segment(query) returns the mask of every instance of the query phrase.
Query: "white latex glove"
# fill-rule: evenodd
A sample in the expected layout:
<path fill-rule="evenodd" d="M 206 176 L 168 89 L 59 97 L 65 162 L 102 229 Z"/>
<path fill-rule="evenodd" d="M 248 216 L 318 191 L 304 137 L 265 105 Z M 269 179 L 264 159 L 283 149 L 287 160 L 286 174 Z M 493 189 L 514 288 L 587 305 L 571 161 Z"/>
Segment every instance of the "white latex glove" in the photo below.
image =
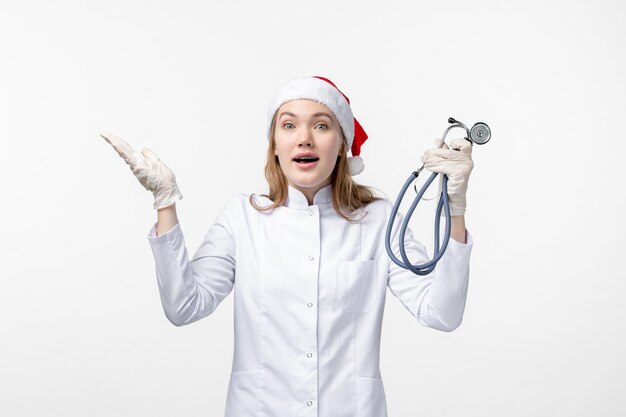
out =
<path fill-rule="evenodd" d="M 141 152 L 135 150 L 123 140 L 109 132 L 105 131 L 100 134 L 115 150 L 125 161 L 130 167 L 133 173 L 144 187 L 153 193 L 155 200 L 153 208 L 158 209 L 170 206 L 183 197 L 177 185 L 175 175 L 159 158 L 154 152 L 147 148 L 142 148 Z"/>
<path fill-rule="evenodd" d="M 474 165 L 471 155 L 473 146 L 469 140 L 463 138 L 455 139 L 450 142 L 451 150 L 442 139 L 435 139 L 434 144 L 435 148 L 427 149 L 420 159 L 425 163 L 424 168 L 434 172 L 446 174 L 448 178 L 447 185 L 448 197 L 451 216 L 457 216 L 464 215 L 466 210 L 466 194 L 469 177 Z M 439 193 L 441 192 L 443 177 L 440 178 Z M 442 210 L 442 217 L 444 213 Z"/>

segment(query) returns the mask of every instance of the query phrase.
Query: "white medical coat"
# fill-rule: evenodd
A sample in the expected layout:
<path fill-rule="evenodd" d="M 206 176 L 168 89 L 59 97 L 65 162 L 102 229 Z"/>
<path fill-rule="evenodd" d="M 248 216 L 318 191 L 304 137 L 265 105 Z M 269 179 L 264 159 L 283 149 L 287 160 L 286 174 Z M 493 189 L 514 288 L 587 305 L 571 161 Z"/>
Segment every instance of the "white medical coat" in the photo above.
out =
<path fill-rule="evenodd" d="M 147 236 L 155 259 L 159 292 L 166 317 L 176 326 L 187 325 L 211 314 L 234 288 L 234 352 L 225 410 L 225 417 L 387 417 L 386 398 L 379 368 L 380 336 L 387 287 L 421 325 L 444 331 L 452 331 L 461 324 L 467 295 L 472 238 L 468 231 L 466 245 L 450 239 L 447 249 L 431 275 L 418 276 L 392 262 L 385 249 L 386 228 L 393 204 L 386 199 L 370 203 L 357 214 L 357 218 L 368 212 L 361 223 L 350 223 L 336 213 L 332 204 L 332 184 L 318 190 L 310 207 L 304 194 L 289 185 L 287 205 L 268 212 L 258 212 L 248 201 L 249 194 L 237 193 L 224 205 L 190 262 L 180 224 L 157 238 L 155 222 Z M 413 264 L 421 264 L 430 259 L 425 246 L 413 238 L 410 228 L 406 232 L 406 252 Z M 398 232 L 404 216 L 398 212 L 391 240 L 396 257 L 402 260 L 398 247 Z M 254 196 L 262 206 L 271 203 L 266 197 Z"/>

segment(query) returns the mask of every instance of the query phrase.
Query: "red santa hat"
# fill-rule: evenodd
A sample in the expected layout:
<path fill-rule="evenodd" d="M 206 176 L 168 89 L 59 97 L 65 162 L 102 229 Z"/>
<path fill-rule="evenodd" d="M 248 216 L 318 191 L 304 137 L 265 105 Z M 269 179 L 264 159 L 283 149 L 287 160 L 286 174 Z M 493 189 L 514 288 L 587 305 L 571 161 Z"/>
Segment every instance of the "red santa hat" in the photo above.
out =
<path fill-rule="evenodd" d="M 270 141 L 271 123 L 274 116 L 279 107 L 286 102 L 297 99 L 310 99 L 324 105 L 332 111 L 339 123 L 348 146 L 353 156 L 348 158 L 350 174 L 354 176 L 364 171 L 364 162 L 360 155 L 361 147 L 368 137 L 364 130 L 353 115 L 348 97 L 337 88 L 335 84 L 328 79 L 320 76 L 311 76 L 291 80 L 280 87 L 273 95 L 268 108 L 267 131 L 267 137 Z"/>

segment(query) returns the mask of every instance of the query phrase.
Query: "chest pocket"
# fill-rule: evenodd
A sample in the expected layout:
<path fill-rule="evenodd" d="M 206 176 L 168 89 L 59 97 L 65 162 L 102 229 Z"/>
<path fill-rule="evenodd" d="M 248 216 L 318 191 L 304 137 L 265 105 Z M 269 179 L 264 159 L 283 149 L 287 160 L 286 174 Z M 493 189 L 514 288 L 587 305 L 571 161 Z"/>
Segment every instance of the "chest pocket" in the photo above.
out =
<path fill-rule="evenodd" d="M 376 272 L 376 260 L 359 260 L 355 261 L 341 261 L 338 263 L 337 276 L 337 304 L 346 312 L 356 313 L 367 312 L 372 308 L 377 297 Z"/>

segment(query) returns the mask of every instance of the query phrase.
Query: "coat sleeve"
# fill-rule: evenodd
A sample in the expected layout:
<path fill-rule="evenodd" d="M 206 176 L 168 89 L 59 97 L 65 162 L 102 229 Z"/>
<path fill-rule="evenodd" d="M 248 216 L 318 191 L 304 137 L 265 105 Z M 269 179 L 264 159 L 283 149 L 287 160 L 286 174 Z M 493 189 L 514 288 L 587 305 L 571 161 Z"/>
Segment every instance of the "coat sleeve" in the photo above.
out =
<path fill-rule="evenodd" d="M 179 223 L 170 230 L 156 237 L 156 223 L 152 226 L 147 237 L 155 260 L 157 281 L 163 308 L 166 316 L 173 325 L 180 326 L 192 323 L 211 314 L 225 297 L 231 292 L 235 279 L 235 237 L 225 207 L 218 215 L 206 234 L 191 261 L 189 261 L 183 234 Z"/>
<path fill-rule="evenodd" d="M 465 244 L 458 242 L 451 238 L 444 254 L 437 263 L 433 271 L 427 275 L 418 275 L 399 266 L 388 257 L 389 267 L 387 284 L 391 292 L 418 321 L 422 325 L 442 331 L 450 332 L 459 327 L 462 321 L 468 289 L 470 256 L 473 243 L 473 238 L 466 228 L 467 238 Z M 413 265 L 419 265 L 429 261 L 431 257 L 422 243 L 414 239 L 411 229 L 407 227 L 405 235 L 405 250 L 408 258 Z M 399 249 L 399 231 L 405 216 L 397 212 L 391 235 L 391 247 L 397 259 L 402 260 Z"/>

